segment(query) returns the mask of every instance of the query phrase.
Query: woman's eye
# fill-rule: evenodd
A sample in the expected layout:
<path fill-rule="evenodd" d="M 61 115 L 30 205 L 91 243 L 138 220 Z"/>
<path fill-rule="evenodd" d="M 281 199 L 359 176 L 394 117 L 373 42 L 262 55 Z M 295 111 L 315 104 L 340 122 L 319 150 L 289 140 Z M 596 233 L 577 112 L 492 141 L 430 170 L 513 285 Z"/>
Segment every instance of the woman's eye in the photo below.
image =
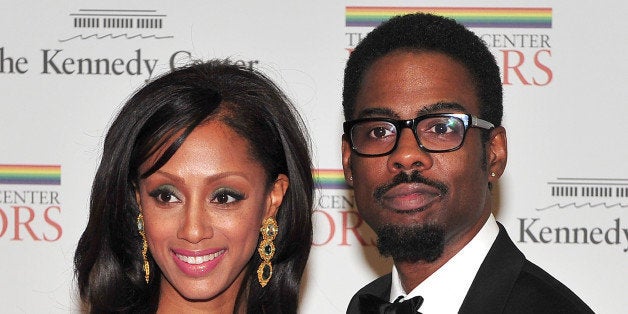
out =
<path fill-rule="evenodd" d="M 237 191 L 230 189 L 223 188 L 215 192 L 211 201 L 211 202 L 221 204 L 227 204 L 239 201 L 243 199 L 244 199 L 244 195 L 241 193 Z"/>
<path fill-rule="evenodd" d="M 181 201 L 176 195 L 172 187 L 166 186 L 162 187 L 160 187 L 149 193 L 149 197 L 150 196 L 154 198 L 159 202 L 162 203 L 176 203 Z"/>
<path fill-rule="evenodd" d="M 169 203 L 171 202 L 175 202 L 179 201 L 173 194 L 167 193 L 160 193 L 157 197 L 157 199 L 161 202 Z"/>
<path fill-rule="evenodd" d="M 218 194 L 214 199 L 214 201 L 221 204 L 230 203 L 236 201 L 236 200 L 233 196 L 226 194 Z"/>

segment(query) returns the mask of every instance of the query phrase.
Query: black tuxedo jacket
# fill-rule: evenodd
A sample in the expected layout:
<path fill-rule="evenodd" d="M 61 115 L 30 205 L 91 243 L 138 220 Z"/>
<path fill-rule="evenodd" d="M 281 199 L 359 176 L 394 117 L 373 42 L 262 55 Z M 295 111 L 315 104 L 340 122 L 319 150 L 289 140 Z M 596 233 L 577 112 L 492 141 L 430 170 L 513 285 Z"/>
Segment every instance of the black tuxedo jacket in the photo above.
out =
<path fill-rule="evenodd" d="M 497 238 L 480 267 L 458 313 L 593 313 L 591 309 L 577 296 L 569 289 L 542 269 L 526 259 L 524 255 L 513 243 L 502 225 L 498 223 L 500 229 Z M 348 314 L 360 313 L 358 305 L 358 297 L 362 294 L 372 294 L 388 301 L 391 287 L 391 274 L 389 273 L 368 284 L 356 293 L 351 300 L 347 310 Z"/>

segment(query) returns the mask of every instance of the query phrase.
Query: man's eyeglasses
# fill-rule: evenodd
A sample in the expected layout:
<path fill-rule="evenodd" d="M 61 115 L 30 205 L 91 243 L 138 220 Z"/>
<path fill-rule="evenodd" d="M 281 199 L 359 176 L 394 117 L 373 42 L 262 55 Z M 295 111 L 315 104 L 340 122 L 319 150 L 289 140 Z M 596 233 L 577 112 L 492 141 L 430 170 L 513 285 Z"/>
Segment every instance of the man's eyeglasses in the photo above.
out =
<path fill-rule="evenodd" d="M 427 152 L 448 152 L 457 150 L 462 146 L 467 130 L 472 127 L 489 130 L 495 127 L 489 122 L 468 114 L 450 113 L 437 114 L 426 114 L 413 119 L 405 120 L 400 120 L 385 118 L 364 118 L 344 122 L 343 126 L 344 132 L 347 137 L 352 150 L 356 153 L 363 156 L 383 156 L 389 154 L 397 148 L 400 133 L 403 128 L 411 128 L 420 148 Z"/>

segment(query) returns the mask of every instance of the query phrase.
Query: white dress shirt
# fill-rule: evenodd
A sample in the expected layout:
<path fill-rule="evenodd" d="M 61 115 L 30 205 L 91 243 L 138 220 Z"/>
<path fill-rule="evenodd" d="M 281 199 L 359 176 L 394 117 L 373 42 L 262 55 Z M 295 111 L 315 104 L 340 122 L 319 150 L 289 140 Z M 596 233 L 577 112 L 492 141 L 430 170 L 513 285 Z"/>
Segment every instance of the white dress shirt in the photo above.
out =
<path fill-rule="evenodd" d="M 499 232 L 499 228 L 493 215 L 491 214 L 485 224 L 471 241 L 461 250 L 435 272 L 427 278 L 410 292 L 406 294 L 402 286 L 397 269 L 393 265 L 392 274 L 392 283 L 390 297 L 390 303 L 402 296 L 406 299 L 421 295 L 425 299 L 419 310 L 422 314 L 458 313 L 464 299 L 480 266 L 495 240 Z"/>

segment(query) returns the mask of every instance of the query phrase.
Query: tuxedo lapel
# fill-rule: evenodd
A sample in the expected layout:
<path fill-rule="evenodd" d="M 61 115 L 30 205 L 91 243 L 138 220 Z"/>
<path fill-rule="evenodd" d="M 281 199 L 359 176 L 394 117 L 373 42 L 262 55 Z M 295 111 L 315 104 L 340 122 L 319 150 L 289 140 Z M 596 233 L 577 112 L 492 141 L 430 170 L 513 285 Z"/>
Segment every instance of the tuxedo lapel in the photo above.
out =
<path fill-rule="evenodd" d="M 359 294 L 372 294 L 386 300 L 390 299 L 390 294 L 392 278 L 391 272 L 375 280 L 361 290 Z"/>
<path fill-rule="evenodd" d="M 499 222 L 499 233 L 495 241 L 478 271 L 458 313 L 501 313 L 513 288 L 525 261 L 525 257 L 516 247 L 509 237 L 506 231 Z"/>
<path fill-rule="evenodd" d="M 389 300 L 391 287 L 391 281 L 392 276 L 390 273 L 381 277 L 380 277 L 358 291 L 353 297 L 350 302 L 347 310 L 347 314 L 355 314 L 360 313 L 359 306 L 359 302 L 358 302 L 360 295 L 371 294 L 376 296 L 384 300 Z"/>

